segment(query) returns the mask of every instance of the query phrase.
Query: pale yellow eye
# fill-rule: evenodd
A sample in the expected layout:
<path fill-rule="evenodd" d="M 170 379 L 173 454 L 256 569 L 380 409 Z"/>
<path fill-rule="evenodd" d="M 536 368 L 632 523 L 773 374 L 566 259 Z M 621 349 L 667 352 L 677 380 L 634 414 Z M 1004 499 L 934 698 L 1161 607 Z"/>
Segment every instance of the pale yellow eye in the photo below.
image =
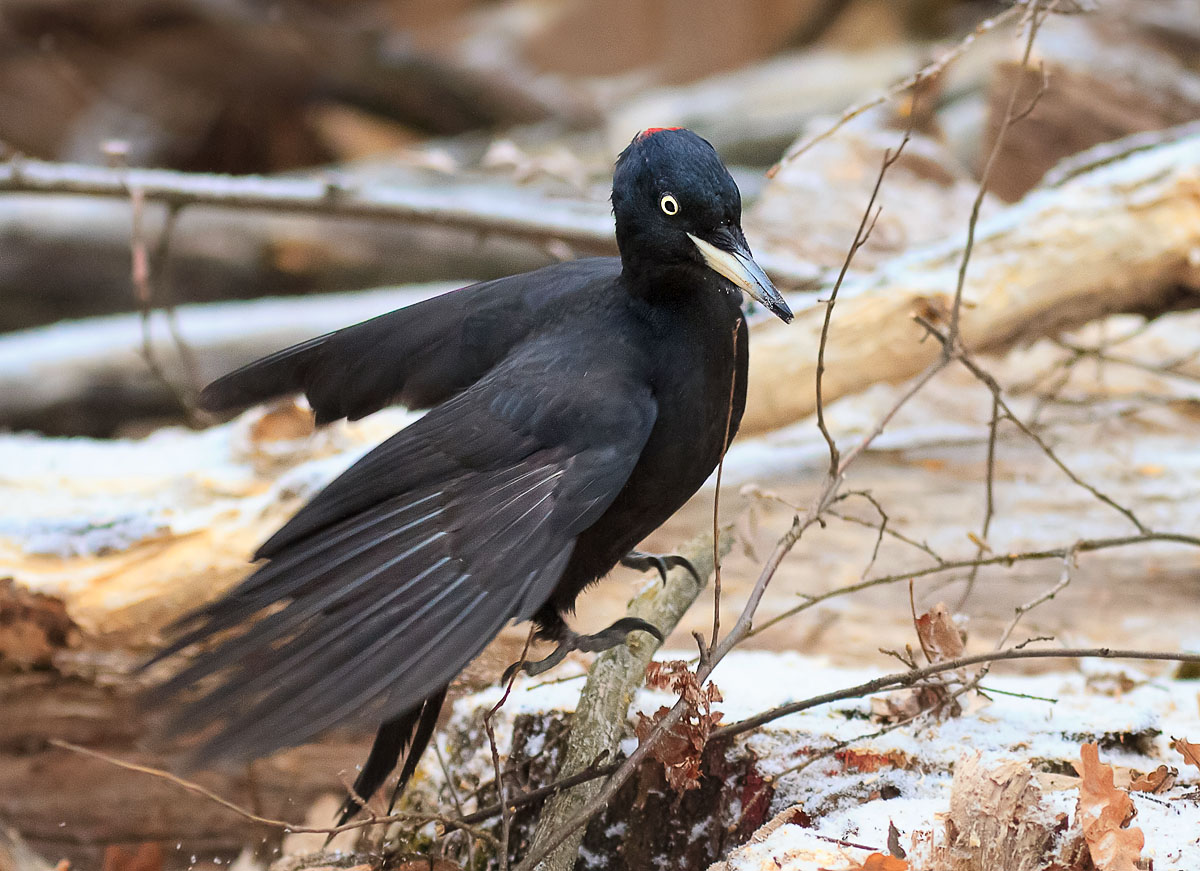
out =
<path fill-rule="evenodd" d="M 663 212 L 670 216 L 676 215 L 679 211 L 679 206 L 678 202 L 674 196 L 668 193 L 663 195 L 660 200 L 660 207 Z"/>

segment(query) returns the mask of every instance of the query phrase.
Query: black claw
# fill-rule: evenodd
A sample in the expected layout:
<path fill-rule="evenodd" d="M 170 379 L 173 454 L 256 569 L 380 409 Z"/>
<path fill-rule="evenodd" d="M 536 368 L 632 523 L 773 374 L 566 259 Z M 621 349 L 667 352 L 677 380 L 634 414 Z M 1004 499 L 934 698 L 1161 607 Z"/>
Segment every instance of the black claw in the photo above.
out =
<path fill-rule="evenodd" d="M 616 621 L 608 627 L 591 635 L 579 635 L 573 632 L 568 635 L 551 654 L 542 660 L 533 662 L 521 661 L 511 664 L 505 671 L 501 679 L 501 684 L 506 684 L 519 670 L 531 676 L 539 675 L 558 664 L 572 651 L 597 652 L 604 651 L 623 643 L 631 632 L 642 631 L 652 635 L 660 644 L 665 640 L 662 632 L 654 625 L 642 619 L 633 617 L 625 617 Z"/>
<path fill-rule="evenodd" d="M 665 640 L 661 631 L 653 624 L 640 618 L 626 617 L 618 620 L 605 629 L 594 635 L 584 637 L 588 640 L 605 646 L 598 646 L 592 649 L 599 650 L 604 650 L 624 642 L 629 634 L 634 631 L 644 631 L 655 637 L 661 643 Z"/>
<path fill-rule="evenodd" d="M 655 554 L 642 552 L 634 550 L 620 560 L 620 565 L 639 571 L 657 570 L 663 583 L 666 583 L 668 571 L 675 568 L 686 568 L 699 584 L 703 583 L 698 572 L 689 560 L 679 555 L 671 554 Z"/>

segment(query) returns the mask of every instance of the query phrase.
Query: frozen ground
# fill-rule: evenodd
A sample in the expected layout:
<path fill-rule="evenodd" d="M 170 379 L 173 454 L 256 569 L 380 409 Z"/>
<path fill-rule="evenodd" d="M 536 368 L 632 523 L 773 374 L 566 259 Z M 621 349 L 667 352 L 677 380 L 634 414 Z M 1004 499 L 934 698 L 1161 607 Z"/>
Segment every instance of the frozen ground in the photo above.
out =
<path fill-rule="evenodd" d="M 770 813 L 802 822 L 778 822 L 768 836 L 734 851 L 728 860 L 727 871 L 809 871 L 820 867 L 845 868 L 851 859 L 863 860 L 869 852 L 846 843 L 886 853 L 889 824 L 897 826 L 906 849 L 915 833 L 942 833 L 941 815 L 948 813 L 953 769 L 961 759 L 978 753 L 985 769 L 1013 759 L 1031 767 L 1043 792 L 1042 808 L 1052 815 L 1075 816 L 1079 780 L 1070 773 L 1084 742 L 1099 741 L 1101 761 L 1136 774 L 1152 771 L 1163 763 L 1180 771 L 1175 786 L 1162 794 L 1132 793 L 1137 815 L 1133 823 L 1145 832 L 1143 856 L 1153 860 L 1156 871 L 1193 871 L 1200 866 L 1200 770 L 1188 766 L 1171 745 L 1171 737 L 1200 737 L 1200 683 L 1142 670 L 1137 664 L 1105 662 L 1091 665 L 1058 663 L 1059 670 L 1037 674 L 1020 673 L 1019 666 L 998 667 L 986 681 L 990 699 L 976 698 L 959 718 L 929 719 L 879 737 L 860 739 L 879 728 L 869 720 L 870 699 L 849 701 L 783 717 L 746 736 L 743 744 L 759 758 L 759 771 L 774 778 L 775 794 Z M 713 675 L 726 701 L 718 706 L 730 723 L 778 705 L 861 683 L 884 673 L 884 669 L 835 667 L 825 658 L 762 651 L 734 652 Z M 523 680 L 503 708 L 504 724 L 513 714 L 572 709 L 580 682 L 547 684 Z M 471 718 L 497 701 L 500 689 L 490 689 L 458 701 L 455 716 Z M 673 700 L 669 695 L 642 690 L 630 709 L 649 713 Z M 820 759 L 799 771 L 788 771 L 815 754 L 849 740 L 853 754 Z M 664 652 L 659 659 L 689 658 L 691 651 Z M 498 739 L 504 752 L 511 733 L 502 727 Z M 480 775 L 485 775 L 491 759 L 480 759 Z"/>

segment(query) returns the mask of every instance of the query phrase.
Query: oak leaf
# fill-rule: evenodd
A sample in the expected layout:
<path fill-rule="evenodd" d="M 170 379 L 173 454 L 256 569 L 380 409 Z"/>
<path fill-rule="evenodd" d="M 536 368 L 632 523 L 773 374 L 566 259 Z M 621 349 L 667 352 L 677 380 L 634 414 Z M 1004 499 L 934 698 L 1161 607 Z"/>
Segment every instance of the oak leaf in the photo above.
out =
<path fill-rule="evenodd" d="M 897 768 L 905 771 L 911 766 L 912 761 L 908 755 L 901 751 L 895 750 L 884 752 L 846 748 L 835 753 L 834 757 L 840 761 L 846 769 L 864 773 L 872 773 L 887 768 Z"/>
<path fill-rule="evenodd" d="M 1137 864 L 1145 839 L 1141 828 L 1125 827 L 1136 813 L 1128 792 L 1114 787 L 1112 767 L 1099 761 L 1097 744 L 1091 743 L 1081 746 L 1081 761 L 1073 764 L 1081 778 L 1079 790 L 1078 816 L 1091 858 L 1098 871 L 1137 871 Z"/>
<path fill-rule="evenodd" d="M 1174 749 L 1182 755 L 1186 763 L 1195 767 L 1200 768 L 1200 744 L 1190 742 L 1182 738 L 1172 738 L 1173 745 Z"/>
<path fill-rule="evenodd" d="M 928 612 L 917 618 L 916 628 L 923 652 L 930 663 L 934 664 L 953 660 L 962 656 L 964 651 L 964 641 L 961 631 L 955 623 L 945 603 L 939 603 Z"/>
<path fill-rule="evenodd" d="M 665 662 L 651 662 L 647 668 L 646 682 L 649 687 L 676 693 L 685 703 L 684 715 L 658 741 L 649 754 L 663 765 L 666 778 L 671 787 L 682 792 L 699 786 L 702 757 L 709 735 L 722 718 L 722 712 L 712 710 L 712 704 L 723 700 L 719 689 L 712 683 L 701 685 L 696 676 L 681 659 Z M 649 717 L 639 712 L 634 729 L 640 743 L 645 742 L 656 726 L 671 710 L 666 707 L 661 707 Z"/>
<path fill-rule="evenodd" d="M 1176 769 L 1161 764 L 1157 769 L 1137 777 L 1132 780 L 1129 787 L 1131 791 L 1154 793 L 1156 794 L 1166 792 L 1175 784 L 1178 773 Z"/>

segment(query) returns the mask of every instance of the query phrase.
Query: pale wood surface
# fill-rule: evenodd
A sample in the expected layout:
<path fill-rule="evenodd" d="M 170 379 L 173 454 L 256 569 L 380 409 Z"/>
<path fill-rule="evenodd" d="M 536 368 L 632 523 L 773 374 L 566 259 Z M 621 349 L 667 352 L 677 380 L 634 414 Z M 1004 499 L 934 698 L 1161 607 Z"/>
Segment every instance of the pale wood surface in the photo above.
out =
<path fill-rule="evenodd" d="M 964 290 L 961 326 L 965 346 L 976 351 L 997 351 L 1116 312 L 1154 313 L 1192 302 L 1191 292 L 1200 285 L 1200 271 L 1195 252 L 1200 249 L 1200 137 L 1194 136 L 1109 163 L 1052 189 L 1040 190 L 980 223 Z M 831 400 L 860 390 L 878 381 L 899 382 L 920 373 L 942 350 L 913 319 L 916 314 L 943 325 L 954 297 L 964 231 L 955 229 L 954 241 L 909 252 L 871 275 L 846 281 L 836 307 L 826 352 L 825 396 Z M 816 352 L 825 308 L 819 303 L 799 311 L 793 325 L 766 323 L 754 333 L 747 412 L 742 424 L 743 433 L 762 433 L 807 416 L 815 409 Z"/>

